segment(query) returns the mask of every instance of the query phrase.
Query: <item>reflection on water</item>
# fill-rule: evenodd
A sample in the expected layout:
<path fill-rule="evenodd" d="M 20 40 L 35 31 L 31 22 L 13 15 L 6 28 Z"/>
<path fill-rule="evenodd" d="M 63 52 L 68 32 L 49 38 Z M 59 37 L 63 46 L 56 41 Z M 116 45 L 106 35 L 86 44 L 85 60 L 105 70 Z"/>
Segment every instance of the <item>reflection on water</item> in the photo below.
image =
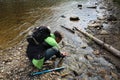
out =
<path fill-rule="evenodd" d="M 74 26 L 79 26 L 81 25 L 83 27 L 87 25 L 85 22 L 89 22 L 88 21 L 96 18 L 95 14 L 91 14 L 92 17 L 89 17 L 88 14 L 94 11 L 95 13 L 95 10 L 88 10 L 84 9 L 80 10 L 81 9 L 77 8 L 77 4 L 86 3 L 86 1 L 89 1 L 90 3 L 90 0 L 55 0 L 0 0 L 0 48 L 4 48 L 12 45 L 18 43 L 16 42 L 22 39 L 23 35 L 21 37 L 21 32 L 22 34 L 25 30 L 34 25 L 47 25 L 52 26 L 52 27 L 54 31 L 54 27 L 58 29 L 59 27 L 57 26 L 62 25 L 64 25 L 70 27 L 76 25 Z M 80 16 L 80 24 L 78 21 L 77 23 L 73 23 L 69 21 L 69 17 L 73 14 L 78 14 L 76 15 Z M 63 19 L 59 16 L 64 15 L 67 17 L 64 19 Z M 66 34 L 69 34 L 66 32 L 65 30 Z M 67 36 L 70 38 L 72 37 Z"/>
<path fill-rule="evenodd" d="M 12 41 L 21 31 L 26 29 L 32 25 L 33 25 L 36 20 L 38 19 L 42 20 L 47 17 L 52 16 L 53 13 L 49 7 L 54 6 L 52 5 L 56 5 L 62 0 L 51 0 L 53 1 L 49 0 L 0 0 L 0 46 L 1 48 L 11 44 L 10 41 Z"/>

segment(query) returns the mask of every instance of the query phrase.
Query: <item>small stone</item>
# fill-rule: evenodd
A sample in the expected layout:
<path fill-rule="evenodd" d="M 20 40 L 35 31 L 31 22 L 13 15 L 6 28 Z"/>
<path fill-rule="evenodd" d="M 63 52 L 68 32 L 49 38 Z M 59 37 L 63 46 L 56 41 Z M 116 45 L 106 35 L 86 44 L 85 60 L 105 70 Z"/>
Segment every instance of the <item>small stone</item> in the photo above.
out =
<path fill-rule="evenodd" d="M 83 49 L 84 49 L 87 47 L 85 46 L 80 47 Z"/>
<path fill-rule="evenodd" d="M 113 72 L 111 72 L 112 77 L 116 79 L 117 80 L 118 80 L 118 78 L 117 74 L 116 74 Z"/>
<path fill-rule="evenodd" d="M 89 60 L 94 60 L 92 59 L 94 58 L 89 55 L 85 55 L 85 58 Z"/>
<path fill-rule="evenodd" d="M 62 18 L 66 18 L 66 16 L 62 15 L 61 16 Z"/>
<path fill-rule="evenodd" d="M 3 76 L 4 77 L 1 73 L 0 75 L 0 79 L 2 80 Z"/>
<path fill-rule="evenodd" d="M 71 17 L 70 18 L 71 21 L 76 21 L 80 20 L 79 17 L 75 16 L 73 16 Z"/>
<path fill-rule="evenodd" d="M 78 4 L 78 7 L 82 7 L 82 5 L 80 4 Z"/>
<path fill-rule="evenodd" d="M 107 73 L 105 69 L 100 69 L 98 73 L 102 75 L 103 76 Z"/>
<path fill-rule="evenodd" d="M 94 28 L 103 27 L 103 25 L 99 23 L 89 23 L 88 26 L 88 28 Z"/>
<path fill-rule="evenodd" d="M 102 6 L 98 8 L 102 9 L 106 9 L 106 7 L 104 6 Z"/>
<path fill-rule="evenodd" d="M 82 44 L 81 47 L 83 49 L 84 49 L 88 46 L 86 44 Z"/>
<path fill-rule="evenodd" d="M 89 8 L 96 9 L 97 8 L 96 4 L 95 6 L 90 6 L 86 8 Z"/>
<path fill-rule="evenodd" d="M 81 9 L 82 9 L 82 5 L 80 4 L 78 4 L 78 8 Z"/>
<path fill-rule="evenodd" d="M 108 35 L 109 33 L 105 30 L 103 30 L 99 33 L 102 35 Z"/>
<path fill-rule="evenodd" d="M 87 75 L 90 77 L 93 75 L 92 72 L 87 72 Z"/>
<path fill-rule="evenodd" d="M 105 20 L 107 18 L 104 16 L 98 16 L 97 19 L 101 20 Z"/>
<path fill-rule="evenodd" d="M 5 61 L 3 61 L 2 64 L 5 64 Z"/>
<path fill-rule="evenodd" d="M 110 77 L 107 75 L 106 74 L 104 78 L 106 79 L 104 80 L 110 80 Z"/>
<path fill-rule="evenodd" d="M 1 70 L 1 72 L 4 72 L 4 70 Z"/>
<path fill-rule="evenodd" d="M 93 53 L 93 54 L 98 55 L 100 54 L 100 51 L 99 50 L 95 50 Z"/>
<path fill-rule="evenodd" d="M 113 15 L 109 15 L 107 19 L 109 21 L 116 21 L 118 19 Z"/>

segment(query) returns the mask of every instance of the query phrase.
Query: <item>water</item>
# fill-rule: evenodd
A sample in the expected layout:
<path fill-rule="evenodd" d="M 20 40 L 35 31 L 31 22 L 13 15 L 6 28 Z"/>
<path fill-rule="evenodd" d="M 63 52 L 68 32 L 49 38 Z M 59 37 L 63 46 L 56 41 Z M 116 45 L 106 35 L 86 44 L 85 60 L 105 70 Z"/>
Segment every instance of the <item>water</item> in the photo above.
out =
<path fill-rule="evenodd" d="M 25 30 L 27 30 L 29 27 L 34 26 L 46 25 L 52 27 L 54 31 L 55 30 L 57 29 L 67 33 L 64 34 L 68 34 L 65 30 L 60 28 L 60 25 L 63 25 L 69 27 L 69 28 L 75 26 L 82 28 L 86 27 L 87 24 L 86 24 L 89 20 L 96 19 L 96 13 L 89 15 L 89 13 L 94 11 L 95 13 L 95 10 L 88 10 L 86 13 L 86 9 L 81 10 L 78 8 L 77 7 L 78 4 L 84 4 L 83 8 L 84 7 L 91 1 L 88 0 L 52 0 L 0 0 L 0 48 L 3 49 L 7 47 L 15 45 L 19 41 L 23 38 Z M 76 15 L 80 17 L 80 21 L 78 22 L 73 22 L 69 21 L 69 17 L 72 15 Z M 65 15 L 66 19 L 65 17 L 64 19 L 60 16 Z M 68 36 L 68 38 L 72 38 L 70 37 Z M 93 17 L 90 17 L 91 16 Z"/>
<path fill-rule="evenodd" d="M 51 16 L 52 12 L 49 8 L 50 7 L 54 4 L 57 4 L 57 0 L 53 1 L 47 0 L 19 0 L 0 0 L 0 47 L 2 48 L 7 47 L 13 43 L 14 43 L 14 40 L 16 40 L 16 36 L 18 40 L 18 37 L 17 37 L 21 32 L 26 29 L 32 25 L 34 25 L 34 23 L 37 19 L 41 19 L 42 20 L 47 17 L 50 16 Z M 44 9 L 45 8 L 47 9 Z"/>
<path fill-rule="evenodd" d="M 82 40 L 76 35 L 74 35 L 66 30 L 60 27 L 60 25 L 63 25 L 69 28 L 71 28 L 74 26 L 79 27 L 77 28 L 83 29 L 87 27 L 87 23 L 91 20 L 96 20 L 97 16 L 96 18 L 97 13 L 95 9 L 87 9 L 86 7 L 90 5 L 94 5 L 96 2 L 96 0 L 0 0 L 0 49 L 3 49 L 14 45 L 18 43 L 24 36 L 27 30 L 32 27 L 43 25 L 47 25 L 51 27 L 53 32 L 55 30 L 60 30 L 65 36 L 64 40 L 68 42 L 68 48 L 70 47 L 69 51 L 70 50 L 74 53 L 75 50 L 72 51 L 72 49 L 76 49 L 76 51 L 80 52 L 81 48 L 80 43 L 82 46 Z M 76 15 L 79 16 L 80 20 L 81 21 L 75 22 L 71 22 L 69 19 L 70 15 L 71 17 L 72 15 Z M 83 4 L 83 9 L 81 9 L 77 8 L 78 3 L 79 4 Z M 88 47 L 86 52 L 83 53 L 91 52 L 89 48 Z M 116 60 L 114 57 L 113 59 L 114 59 L 116 63 L 120 60 Z M 60 17 L 64 14 L 65 18 Z M 72 47 L 76 47 L 77 48 L 72 48 Z M 72 43 L 71 41 L 72 39 Z M 76 46 L 73 46 L 74 45 Z"/>

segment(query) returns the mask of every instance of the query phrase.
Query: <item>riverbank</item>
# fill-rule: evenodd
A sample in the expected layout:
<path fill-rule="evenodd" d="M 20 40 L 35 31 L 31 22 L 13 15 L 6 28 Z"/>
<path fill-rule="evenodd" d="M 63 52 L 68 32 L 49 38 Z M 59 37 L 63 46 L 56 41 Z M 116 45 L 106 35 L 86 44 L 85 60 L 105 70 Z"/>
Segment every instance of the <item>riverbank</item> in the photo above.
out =
<path fill-rule="evenodd" d="M 65 36 L 66 36 L 60 45 L 61 46 L 63 47 L 62 50 L 68 52 L 69 54 L 70 55 L 65 58 L 64 58 L 61 66 L 65 66 L 65 68 L 63 71 L 59 72 L 54 72 L 41 75 L 33 77 L 30 77 L 29 74 L 34 71 L 38 71 L 37 69 L 32 66 L 29 62 L 28 58 L 26 56 L 26 48 L 28 43 L 27 42 L 25 38 L 19 43 L 16 45 L 5 50 L 1 50 L 0 53 L 1 53 L 0 56 L 0 78 L 2 80 L 34 80 L 32 79 L 39 80 L 119 80 L 120 78 L 120 74 L 118 68 L 112 63 L 105 59 L 102 55 L 102 53 L 105 53 L 105 51 L 101 52 L 100 51 L 104 49 L 102 49 L 94 43 L 90 46 L 93 46 L 93 50 L 88 44 L 88 43 L 91 44 L 91 40 L 90 42 L 86 37 L 76 31 L 75 34 L 71 33 L 68 31 L 64 29 L 59 26 L 57 26 L 52 29 L 60 29 L 60 30 L 65 32 Z M 49 69 L 54 68 L 55 64 L 51 61 L 46 64 L 43 69 Z M 84 6 L 82 9 L 83 11 L 89 10 L 91 9 L 84 9 Z M 98 5 L 97 6 L 101 4 L 101 2 L 97 2 Z M 62 18 L 62 20 L 65 19 L 66 21 L 66 18 Z M 74 5 L 77 6 L 78 4 L 78 3 Z M 65 16 L 67 17 L 66 14 Z M 70 28 L 72 27 L 71 25 Z M 89 16 L 91 16 L 90 14 Z M 94 30 L 93 28 L 92 30 Z M 96 36 L 98 36 L 97 34 Z M 70 35 L 70 39 L 69 37 Z M 48 67 L 45 67 L 46 66 Z"/>
<path fill-rule="evenodd" d="M 98 6 L 100 10 L 96 9 L 98 14 L 102 14 L 103 15 L 98 15 L 97 18 L 97 20 L 94 20 L 89 23 L 88 28 L 88 33 L 89 31 L 91 35 L 92 34 L 97 38 L 108 44 L 112 46 L 118 50 L 120 50 L 120 41 L 119 43 L 120 37 L 120 26 L 119 28 L 120 22 L 120 17 L 119 12 L 120 12 L 119 10 L 120 6 L 118 4 L 111 2 L 113 1 L 106 1 L 108 0 L 101 2 L 101 5 L 98 5 Z M 120 65 L 119 58 L 112 55 L 115 55 L 113 54 L 112 54 L 104 49 L 100 44 L 100 46 L 96 45 L 92 45 L 93 48 L 99 50 L 99 54 L 109 61 L 117 67 L 120 72 Z"/>
<path fill-rule="evenodd" d="M 40 71 L 38 70 L 30 64 L 28 58 L 27 58 L 25 53 L 27 44 L 25 40 L 23 40 L 17 45 L 16 46 L 2 51 L 1 53 L 3 53 L 4 55 L 1 54 L 0 57 L 1 61 L 0 62 L 1 63 L 0 68 L 1 73 L 0 75 L 0 79 L 3 80 L 11 80 L 15 79 L 22 80 L 30 80 L 34 79 L 39 80 L 54 80 L 52 79 L 59 80 L 67 80 L 71 79 L 71 80 L 75 79 L 88 80 L 119 80 L 119 73 L 115 66 L 107 61 L 102 57 L 101 56 L 97 56 L 90 52 L 87 52 L 86 49 L 82 50 L 83 49 L 79 50 L 82 52 L 75 51 L 74 47 L 73 46 L 73 50 L 68 50 L 69 49 L 68 47 L 64 47 L 65 50 L 66 48 L 70 54 L 68 57 L 64 58 L 63 62 L 61 66 L 65 66 L 65 69 L 59 73 L 60 72 L 55 72 L 47 73 L 45 74 L 32 77 L 29 76 L 29 75 L 31 72 Z M 45 65 L 44 65 L 43 69 L 51 69 L 55 67 L 54 63 L 49 62 Z M 86 48 L 88 48 L 87 46 L 86 44 Z M 75 53 L 71 53 L 71 51 L 73 52 Z M 9 54 L 6 54 L 7 53 Z M 48 67 L 45 67 L 46 66 Z"/>

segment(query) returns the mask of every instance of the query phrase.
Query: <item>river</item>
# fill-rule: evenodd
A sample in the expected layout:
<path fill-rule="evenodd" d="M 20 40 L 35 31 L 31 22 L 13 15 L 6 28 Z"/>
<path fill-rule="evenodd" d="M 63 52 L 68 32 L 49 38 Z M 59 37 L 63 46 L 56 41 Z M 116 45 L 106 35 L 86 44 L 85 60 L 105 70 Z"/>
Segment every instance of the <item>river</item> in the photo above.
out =
<path fill-rule="evenodd" d="M 85 9 L 81 11 L 79 10 L 81 9 L 77 8 L 77 4 L 83 4 L 87 2 L 90 3 L 90 0 L 55 0 L 20 0 L 0 0 L 0 49 L 3 49 L 7 47 L 12 46 L 18 43 L 22 38 L 24 34 L 24 31 L 30 27 L 34 25 L 36 26 L 45 25 L 52 27 L 57 27 L 61 25 L 66 25 L 67 23 L 69 27 L 73 25 L 69 20 L 65 20 L 67 19 L 72 15 L 76 15 L 80 16 L 81 22 L 80 24 L 78 21 L 77 26 L 81 26 L 80 25 L 83 27 L 86 26 L 85 20 L 86 22 L 90 20 L 90 19 L 94 19 L 96 18 L 95 14 L 97 13 L 92 14 L 88 17 L 90 18 L 84 17 L 90 14 L 89 13 L 93 11 L 93 10 L 86 11 Z M 64 20 L 60 18 L 62 17 L 59 17 L 63 15 L 65 15 L 67 18 Z M 76 23 L 75 24 L 76 26 Z"/>
<path fill-rule="evenodd" d="M 32 28 L 42 25 L 50 26 L 52 31 L 58 30 L 64 34 L 63 43 L 60 43 L 60 46 L 62 46 L 62 51 L 68 52 L 70 54 L 64 59 L 64 63 L 63 65 L 67 66 L 67 73 L 73 73 L 65 77 L 66 79 L 72 79 L 70 80 L 76 79 L 99 80 L 107 80 L 114 79 L 118 80 L 119 75 L 117 75 L 117 72 L 120 72 L 120 63 L 119 59 L 112 55 L 110 55 L 110 52 L 104 51 L 102 46 L 99 46 L 94 43 L 92 43 L 92 38 L 90 42 L 89 39 L 85 39 L 86 37 L 76 31 L 76 33 L 74 34 L 65 29 L 61 27 L 61 25 L 71 29 L 75 26 L 76 27 L 83 30 L 87 30 L 87 27 L 89 23 L 93 21 L 93 22 L 99 22 L 103 24 L 103 29 L 96 30 L 98 31 L 98 32 L 104 29 L 105 30 L 111 32 L 112 35 L 102 35 L 96 34 L 93 36 L 104 38 L 106 42 L 110 42 L 110 44 L 115 44 L 114 47 L 119 49 L 120 43 L 119 44 L 120 37 L 119 39 L 120 30 L 118 21 L 110 21 L 100 20 L 98 21 L 99 16 L 103 18 L 105 18 L 104 15 L 111 13 L 111 6 L 109 10 L 108 12 L 108 5 L 111 0 L 0 0 L 0 51 L 0 55 L 1 65 L 0 70 L 3 74 L 0 74 L 0 79 L 25 79 L 27 80 L 32 78 L 28 76 L 29 72 L 33 71 L 31 67 L 31 65 L 29 65 L 28 60 L 25 55 L 26 55 L 26 48 L 27 42 L 23 40 L 26 38 L 26 33 Z M 70 16 L 77 16 L 81 19 L 78 21 L 70 21 Z M 43 80 L 45 80 L 43 74 L 43 78 L 39 77 L 34 78 L 37 80 L 39 80 L 35 78 L 40 78 Z M 78 5 L 82 5 L 82 9 L 78 8 Z M 112 9 L 117 7 L 112 5 Z M 87 43 L 93 44 L 90 46 Z M 49 79 L 49 76 L 46 76 L 47 79 Z M 91 30 L 94 31 L 95 27 Z M 88 7 L 92 7 L 93 8 L 88 8 Z M 102 14 L 101 15 L 97 16 L 99 15 L 98 14 Z M 18 42 L 22 40 L 20 43 Z M 118 24 L 114 23 L 117 22 Z M 110 61 L 111 63 L 107 62 Z M 1 49 L 6 49 L 4 50 Z M 15 63 L 20 63 L 18 64 Z M 116 74 L 113 73 L 115 72 Z"/>

